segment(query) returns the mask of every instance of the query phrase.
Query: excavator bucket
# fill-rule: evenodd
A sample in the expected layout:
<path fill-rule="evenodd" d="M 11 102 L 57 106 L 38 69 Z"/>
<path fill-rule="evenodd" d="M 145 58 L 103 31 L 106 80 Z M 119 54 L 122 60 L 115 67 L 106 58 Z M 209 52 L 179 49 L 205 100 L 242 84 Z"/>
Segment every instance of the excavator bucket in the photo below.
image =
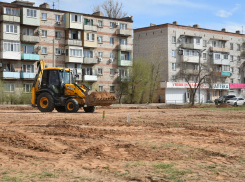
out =
<path fill-rule="evenodd" d="M 92 106 L 109 106 L 114 103 L 116 99 L 115 95 L 104 91 L 100 91 L 96 92 L 92 92 L 89 96 L 88 94 L 85 98 L 85 102 L 86 100 L 87 105 Z"/>

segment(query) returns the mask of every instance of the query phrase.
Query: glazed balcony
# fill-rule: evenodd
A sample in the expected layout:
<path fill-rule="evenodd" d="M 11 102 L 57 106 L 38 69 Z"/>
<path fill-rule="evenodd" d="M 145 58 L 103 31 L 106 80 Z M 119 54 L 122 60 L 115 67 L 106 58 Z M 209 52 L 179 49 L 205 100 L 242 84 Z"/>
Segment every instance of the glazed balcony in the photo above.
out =
<path fill-rule="evenodd" d="M 213 47 L 212 47 L 210 47 L 210 51 L 213 52 L 228 52 L 229 54 L 230 50 L 231 49 L 227 48 Z"/>
<path fill-rule="evenodd" d="M 19 16 L 5 15 L 1 15 L 1 19 L 0 20 L 6 22 L 11 22 L 20 23 L 20 17 Z"/>
<path fill-rule="evenodd" d="M 73 39 L 69 39 L 67 40 L 66 41 L 66 45 L 71 46 L 82 46 L 82 40 Z"/>
<path fill-rule="evenodd" d="M 83 63 L 86 64 L 97 64 L 98 62 L 98 58 L 90 58 L 84 57 L 83 59 Z"/>
<path fill-rule="evenodd" d="M 127 36 L 131 36 L 132 34 L 132 30 L 131 30 L 117 29 L 116 33 L 118 34 L 116 35 Z"/>
<path fill-rule="evenodd" d="M 21 59 L 24 60 L 31 60 L 38 61 L 39 59 L 39 55 L 37 54 L 33 54 L 21 53 Z"/>
<path fill-rule="evenodd" d="M 97 26 L 89 25 L 84 25 L 84 31 L 92 31 L 97 32 Z"/>
<path fill-rule="evenodd" d="M 35 36 L 21 35 L 21 40 L 22 42 L 26 42 L 39 43 L 39 36 Z"/>
<path fill-rule="evenodd" d="M 31 73 L 21 72 L 20 74 L 20 78 L 25 79 L 34 79 L 36 75 L 36 73 Z"/>
<path fill-rule="evenodd" d="M 20 73 L 18 72 L 7 72 L 3 71 L 5 72 L 1 72 L 1 78 L 4 79 L 19 79 L 20 77 Z"/>
<path fill-rule="evenodd" d="M 133 46 L 131 45 L 118 45 L 118 49 L 122 51 L 132 51 L 133 50 Z"/>

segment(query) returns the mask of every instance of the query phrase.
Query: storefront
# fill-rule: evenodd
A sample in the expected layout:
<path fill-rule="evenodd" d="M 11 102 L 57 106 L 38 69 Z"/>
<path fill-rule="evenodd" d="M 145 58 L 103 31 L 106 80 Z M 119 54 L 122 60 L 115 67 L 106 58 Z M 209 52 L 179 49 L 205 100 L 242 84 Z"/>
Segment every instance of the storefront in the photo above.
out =
<path fill-rule="evenodd" d="M 229 91 L 229 84 L 224 84 L 217 83 L 213 84 L 213 85 L 212 89 L 208 90 L 208 100 L 212 100 L 212 101 L 216 99 L 217 98 L 218 98 L 223 95 L 228 95 Z"/>
<path fill-rule="evenodd" d="M 165 89 L 165 103 L 183 103 L 190 102 L 190 89 L 191 91 L 189 84 L 185 82 L 184 83 L 180 82 L 161 82 L 160 87 L 163 89 Z M 202 84 L 201 86 L 200 95 L 200 99 L 201 103 L 206 103 L 207 101 L 207 89 L 210 87 L 206 84 Z M 199 102 L 199 92 L 197 89 L 195 97 L 195 102 Z M 190 84 L 192 88 L 196 88 L 196 87 L 195 83 L 190 83 Z"/>
<path fill-rule="evenodd" d="M 245 96 L 244 94 L 245 84 L 243 83 L 230 83 L 229 86 L 229 95 L 236 95 L 238 97 L 243 97 Z"/>

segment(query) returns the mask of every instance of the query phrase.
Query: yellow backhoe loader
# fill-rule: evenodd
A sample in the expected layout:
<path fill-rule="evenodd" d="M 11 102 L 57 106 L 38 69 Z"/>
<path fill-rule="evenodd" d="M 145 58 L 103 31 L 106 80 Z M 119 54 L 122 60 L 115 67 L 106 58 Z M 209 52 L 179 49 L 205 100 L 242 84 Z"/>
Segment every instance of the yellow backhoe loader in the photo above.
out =
<path fill-rule="evenodd" d="M 32 106 L 37 106 L 41 112 L 51 112 L 55 109 L 59 112 L 77 112 L 82 106 L 85 112 L 94 112 L 97 105 L 98 106 L 108 106 L 112 104 L 116 99 L 116 98 L 113 94 L 103 91 L 89 93 L 89 88 L 84 85 L 77 85 L 74 81 L 77 75 L 73 75 L 72 69 L 66 68 L 55 68 L 57 67 L 49 68 L 44 68 L 45 62 L 43 60 L 38 62 L 38 72 L 35 78 L 32 89 Z"/>

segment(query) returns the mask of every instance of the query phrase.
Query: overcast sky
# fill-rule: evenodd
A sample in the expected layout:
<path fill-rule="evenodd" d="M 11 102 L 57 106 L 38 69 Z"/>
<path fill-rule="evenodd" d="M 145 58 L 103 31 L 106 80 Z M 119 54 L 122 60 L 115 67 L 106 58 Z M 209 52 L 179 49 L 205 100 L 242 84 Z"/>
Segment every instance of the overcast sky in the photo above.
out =
<path fill-rule="evenodd" d="M 243 11 L 245 7 L 245 0 L 123 0 L 124 7 L 124 11 L 133 16 L 134 24 L 133 23 L 134 28 L 148 27 L 152 23 L 158 24 L 171 23 L 176 20 L 181 25 L 187 25 L 199 24 L 201 28 L 220 30 L 225 27 L 229 31 L 233 32 L 237 30 L 241 30 L 243 25 L 244 29 L 243 33 L 245 33 L 245 11 Z M 103 0 L 59 0 L 59 9 L 84 13 L 92 14 L 91 6 L 94 4 L 98 4 L 103 2 Z M 58 0 L 31 0 L 36 3 L 35 7 L 44 2 L 48 2 L 51 6 L 55 1 L 55 8 L 58 9 Z M 13 0 L 4 0 L 4 2 L 10 2 Z"/>

